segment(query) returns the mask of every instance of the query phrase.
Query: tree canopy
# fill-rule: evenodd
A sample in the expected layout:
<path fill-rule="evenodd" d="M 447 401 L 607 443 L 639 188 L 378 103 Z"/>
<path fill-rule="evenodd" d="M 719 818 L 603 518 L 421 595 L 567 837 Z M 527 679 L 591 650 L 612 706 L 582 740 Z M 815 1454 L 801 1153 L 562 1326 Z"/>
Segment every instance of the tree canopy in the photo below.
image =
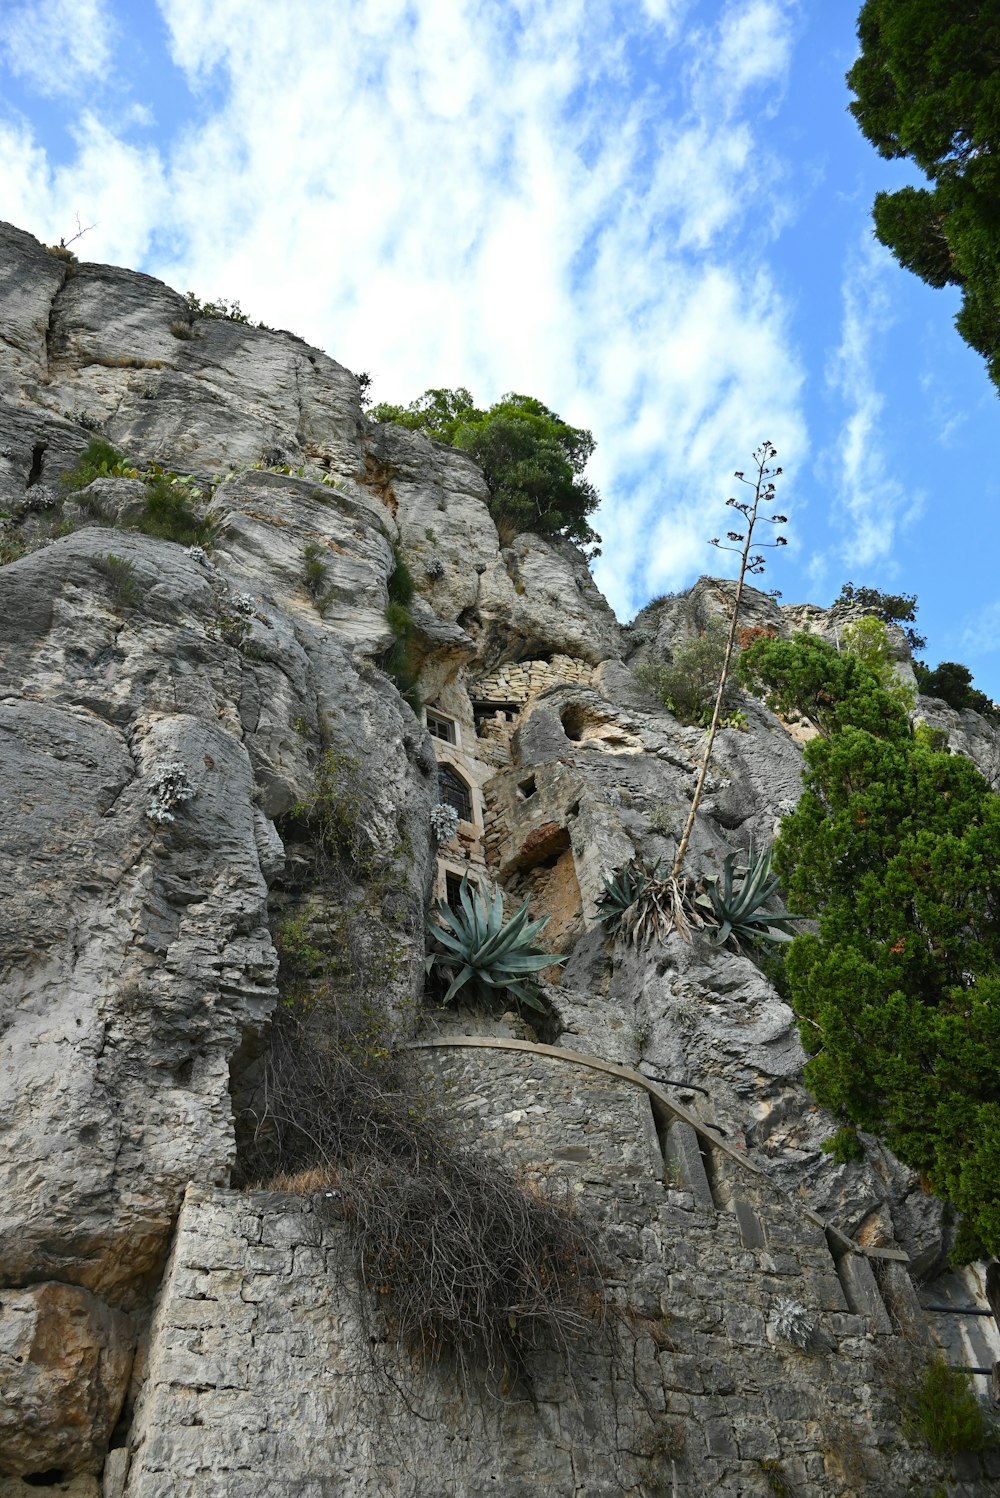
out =
<path fill-rule="evenodd" d="M 863 132 L 885 159 L 909 158 L 923 171 L 930 185 L 877 194 L 873 211 L 876 235 L 904 266 L 933 286 L 956 285 L 964 296 L 955 324 L 963 338 L 986 358 L 991 379 L 1000 387 L 1000 123 L 1000 9 L 994 4 L 963 4 L 956 0 L 865 0 L 857 24 L 862 53 L 846 78 L 856 97 L 849 107 Z"/>
<path fill-rule="evenodd" d="M 899 625 L 912 651 L 922 650 L 926 645 L 926 638 L 918 633 L 914 627 L 918 606 L 916 594 L 893 595 L 872 587 L 854 584 L 849 581 L 843 584 L 833 606 L 851 606 L 862 609 L 884 623 Z"/>
<path fill-rule="evenodd" d="M 922 695 L 943 700 L 958 711 L 971 709 L 996 722 L 998 715 L 997 708 L 986 694 L 973 686 L 972 672 L 964 664 L 952 662 L 941 662 L 932 670 L 922 663 L 914 662 L 914 669 L 919 690 Z"/>
<path fill-rule="evenodd" d="M 803 795 L 795 812 L 783 821 L 774 855 L 793 911 L 816 918 L 817 931 L 794 938 L 785 963 L 788 988 L 807 1053 L 806 1081 L 819 1101 L 853 1124 L 882 1135 L 893 1150 L 965 1217 L 963 1250 L 1000 1252 L 1000 801 L 968 759 L 934 750 L 912 730 L 903 708 L 859 658 L 842 655 L 814 636 L 759 641 L 741 658 L 742 677 L 777 706 L 819 718 L 823 734 L 807 745 Z"/>
<path fill-rule="evenodd" d="M 599 493 L 582 474 L 595 446 L 591 431 L 572 427 L 537 399 L 511 392 L 484 411 L 476 407 L 468 389 L 430 389 L 406 407 L 383 403 L 373 407 L 372 419 L 418 430 L 469 453 L 482 468 L 490 496 L 489 507 L 504 541 L 527 530 L 548 537 L 561 536 L 594 549 L 600 538 L 586 519 L 599 506 Z"/>

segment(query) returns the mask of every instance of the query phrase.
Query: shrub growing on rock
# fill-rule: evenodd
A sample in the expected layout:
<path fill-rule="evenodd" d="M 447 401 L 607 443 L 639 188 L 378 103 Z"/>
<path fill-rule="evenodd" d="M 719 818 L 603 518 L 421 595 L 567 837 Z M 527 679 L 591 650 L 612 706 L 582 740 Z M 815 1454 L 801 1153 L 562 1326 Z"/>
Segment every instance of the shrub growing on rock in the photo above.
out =
<path fill-rule="evenodd" d="M 634 671 L 635 682 L 653 695 L 683 724 L 707 727 L 711 720 L 726 652 L 728 630 L 724 620 L 711 620 L 703 631 L 678 646 L 671 661 L 656 659 L 645 662 Z M 725 718 L 736 710 L 740 694 L 739 682 L 727 674 L 722 703 L 722 713 Z"/>
<path fill-rule="evenodd" d="M 960 1210 L 966 1221 L 960 1252 L 1000 1252 L 1000 801 L 968 759 L 931 750 L 915 736 L 903 708 L 862 663 L 810 636 L 759 643 L 743 658 L 743 672 L 775 701 L 814 717 L 823 733 L 805 748 L 804 792 L 797 808 L 783 823 L 774 854 L 794 908 L 818 919 L 818 931 L 794 939 L 785 964 L 790 997 L 807 1053 L 806 1080 L 819 1101 L 858 1127 L 882 1135 L 901 1159 L 922 1173 L 932 1189 Z"/>
<path fill-rule="evenodd" d="M 432 389 L 406 407 L 381 402 L 371 413 L 374 419 L 418 430 L 469 453 L 481 467 L 489 492 L 489 507 L 505 546 L 520 532 L 532 532 L 544 536 L 563 536 L 589 548 L 601 540 L 586 519 L 599 505 L 599 494 L 582 475 L 595 446 L 591 432 L 573 427 L 535 398 L 511 392 L 485 411 L 476 408 L 468 389 Z"/>
<path fill-rule="evenodd" d="M 95 437 L 90 442 L 78 460 L 75 468 L 62 478 L 63 487 L 70 492 L 78 492 L 98 478 L 139 478 L 139 472 L 122 453 L 106 440 Z"/>

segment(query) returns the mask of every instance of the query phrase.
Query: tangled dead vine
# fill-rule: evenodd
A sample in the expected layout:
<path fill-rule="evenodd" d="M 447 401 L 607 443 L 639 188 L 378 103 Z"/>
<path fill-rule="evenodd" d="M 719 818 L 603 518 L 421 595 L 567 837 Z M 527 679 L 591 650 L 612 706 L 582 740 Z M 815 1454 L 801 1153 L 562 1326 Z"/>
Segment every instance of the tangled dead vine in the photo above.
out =
<path fill-rule="evenodd" d="M 329 995 L 317 1005 L 299 1000 L 281 1007 L 273 1024 L 256 1129 L 243 1157 L 243 1181 L 315 1191 L 323 1210 L 345 1222 L 364 1293 L 360 1307 L 366 1335 L 387 1340 L 395 1353 L 427 1364 L 450 1358 L 466 1385 L 474 1381 L 495 1394 L 507 1394 L 524 1373 L 529 1355 L 543 1349 L 568 1356 L 572 1345 L 602 1322 L 604 1305 L 599 1265 L 586 1227 L 569 1208 L 529 1190 L 502 1159 L 454 1143 L 410 1084 L 383 1017 L 372 1009 L 340 1008 Z"/>
<path fill-rule="evenodd" d="M 520 1179 L 505 1161 L 481 1148 L 454 1143 L 407 1073 L 410 1057 L 394 1049 L 382 1015 L 343 1008 L 334 1016 L 330 998 L 309 1009 L 301 1000 L 281 1007 L 274 1026 L 255 1138 L 243 1157 L 243 1183 L 311 1193 L 322 1219 L 342 1222 L 356 1263 L 359 1319 L 357 1349 L 372 1390 L 393 1388 L 410 1412 L 420 1414 L 412 1372 L 421 1367 L 441 1365 L 472 1411 L 531 1387 L 531 1360 L 536 1353 L 555 1354 L 571 1380 L 578 1354 L 597 1345 L 610 1362 L 616 1361 L 620 1318 L 609 1308 L 603 1274 L 589 1226 L 563 1201 L 547 1198 Z"/>

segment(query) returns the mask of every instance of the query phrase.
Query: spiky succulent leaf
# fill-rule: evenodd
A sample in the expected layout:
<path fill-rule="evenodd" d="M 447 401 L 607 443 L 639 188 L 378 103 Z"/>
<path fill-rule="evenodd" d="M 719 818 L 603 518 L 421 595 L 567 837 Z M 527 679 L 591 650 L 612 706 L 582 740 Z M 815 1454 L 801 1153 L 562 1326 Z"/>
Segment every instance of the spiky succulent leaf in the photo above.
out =
<path fill-rule="evenodd" d="M 705 876 L 704 881 L 718 928 L 711 940 L 719 948 L 731 939 L 739 951 L 743 942 L 781 943 L 792 940 L 791 927 L 801 919 L 783 910 L 769 911 L 763 907 L 778 889 L 779 881 L 772 873 L 772 849 L 768 847 L 755 857 L 751 843 L 746 865 L 736 868 L 736 853 L 726 855 L 720 874 Z"/>
<path fill-rule="evenodd" d="M 603 890 L 596 900 L 598 919 L 609 928 L 612 934 L 617 934 L 626 913 L 638 900 L 651 881 L 656 879 L 660 866 L 660 859 L 651 867 L 636 855 L 609 876 L 603 876 Z"/>
<path fill-rule="evenodd" d="M 435 907 L 436 921 L 428 921 L 428 930 L 442 950 L 428 957 L 428 972 L 437 966 L 450 980 L 443 1002 L 448 1003 L 467 985 L 482 995 L 504 990 L 525 1006 L 546 1013 L 546 1007 L 526 976 L 567 960 L 563 957 L 537 951 L 532 940 L 548 925 L 548 917 L 529 922 L 527 900 L 508 922 L 504 923 L 502 893 L 470 887 L 467 876 L 460 885 L 457 909 L 440 900 Z"/>

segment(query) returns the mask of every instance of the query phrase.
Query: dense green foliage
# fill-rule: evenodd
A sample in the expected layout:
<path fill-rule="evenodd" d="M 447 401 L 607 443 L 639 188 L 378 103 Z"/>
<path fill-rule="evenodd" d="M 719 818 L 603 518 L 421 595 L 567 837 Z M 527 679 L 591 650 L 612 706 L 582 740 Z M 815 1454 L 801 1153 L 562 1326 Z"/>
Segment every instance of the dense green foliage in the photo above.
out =
<path fill-rule="evenodd" d="M 713 619 L 706 628 L 677 647 L 671 660 L 653 659 L 636 668 L 634 675 L 638 684 L 658 698 L 681 723 L 707 727 L 711 721 L 726 654 L 728 626 L 722 619 Z M 732 676 L 727 676 L 722 703 L 722 712 L 727 719 L 736 710 L 739 700 L 739 686 Z"/>
<path fill-rule="evenodd" d="M 80 491 L 99 478 L 139 477 L 138 471 L 112 444 L 103 439 L 95 437 L 91 439 L 73 470 L 63 476 L 62 486 L 72 494 Z"/>
<path fill-rule="evenodd" d="M 799 636 L 793 641 L 761 640 L 741 660 L 742 675 L 784 710 L 806 713 L 821 726 L 821 736 L 807 745 L 803 795 L 795 812 L 783 821 L 775 859 L 793 910 L 818 919 L 818 931 L 794 938 L 785 965 L 791 999 L 808 1053 L 807 1080 L 820 1102 L 863 1129 L 877 1133 L 967 1219 L 964 1245 L 1000 1253 L 1000 802 L 968 759 L 933 750 L 914 735 L 903 707 L 858 659 L 843 655 L 813 636 Z"/>
<path fill-rule="evenodd" d="M 972 685 L 972 674 L 966 666 L 953 662 L 942 662 L 932 670 L 920 662 L 914 662 L 914 670 L 919 690 L 922 695 L 942 700 L 957 710 L 971 709 L 994 720 L 998 715 L 995 706 L 987 695 Z"/>
<path fill-rule="evenodd" d="M 996 1445 L 996 1431 L 976 1396 L 969 1371 L 949 1365 L 938 1356 L 930 1362 L 921 1383 L 909 1401 L 909 1423 L 915 1433 L 923 1439 L 931 1451 L 952 1456 L 967 1453 L 980 1453 Z"/>
<path fill-rule="evenodd" d="M 162 476 L 152 479 L 147 485 L 143 511 L 134 522 L 136 529 L 147 535 L 172 541 L 186 546 L 205 545 L 211 542 L 214 534 L 214 525 L 200 517 L 191 506 L 192 493 L 188 486 L 177 480 Z"/>
<path fill-rule="evenodd" d="M 878 193 L 874 206 L 875 233 L 903 265 L 934 287 L 961 286 L 964 300 L 955 322 L 962 337 L 987 359 L 991 379 L 1000 386 L 1000 161 L 1000 12 L 995 5 L 961 4 L 956 0 L 866 0 L 859 17 L 858 32 L 862 50 L 847 79 L 856 97 L 850 108 L 865 135 L 885 159 L 909 158 L 925 173 L 930 186 Z"/>
<path fill-rule="evenodd" d="M 419 669 L 415 656 L 413 643 L 414 627 L 410 607 L 415 591 L 413 577 L 398 547 L 393 547 L 394 569 L 387 579 L 388 602 L 385 617 L 393 636 L 393 641 L 383 658 L 382 667 L 394 682 L 403 698 L 418 716 L 423 708 L 419 690 Z"/>
<path fill-rule="evenodd" d="M 586 519 L 596 508 L 600 499 L 592 484 L 581 475 L 595 447 L 591 432 L 572 427 L 535 398 L 509 393 L 485 411 L 477 409 L 468 390 L 461 387 L 455 390 L 432 389 L 406 407 L 381 402 L 371 412 L 373 419 L 418 430 L 469 453 L 481 467 L 490 493 L 489 507 L 505 545 L 519 532 L 531 531 L 543 536 L 563 536 L 588 547 L 601 540 Z"/>
<path fill-rule="evenodd" d="M 840 635 L 840 643 L 843 651 L 857 660 L 870 671 L 882 688 L 896 698 L 907 711 L 911 711 L 916 703 L 917 692 L 913 686 L 901 680 L 896 671 L 895 657 L 890 643 L 886 626 L 880 619 L 868 616 L 845 625 Z"/>
<path fill-rule="evenodd" d="M 913 628 L 918 607 L 916 595 L 903 594 L 893 595 L 868 586 L 856 585 L 849 581 L 842 586 L 833 606 L 851 606 L 862 609 L 886 625 L 895 624 L 900 626 L 912 652 L 920 651 L 926 646 L 926 639 Z"/>

